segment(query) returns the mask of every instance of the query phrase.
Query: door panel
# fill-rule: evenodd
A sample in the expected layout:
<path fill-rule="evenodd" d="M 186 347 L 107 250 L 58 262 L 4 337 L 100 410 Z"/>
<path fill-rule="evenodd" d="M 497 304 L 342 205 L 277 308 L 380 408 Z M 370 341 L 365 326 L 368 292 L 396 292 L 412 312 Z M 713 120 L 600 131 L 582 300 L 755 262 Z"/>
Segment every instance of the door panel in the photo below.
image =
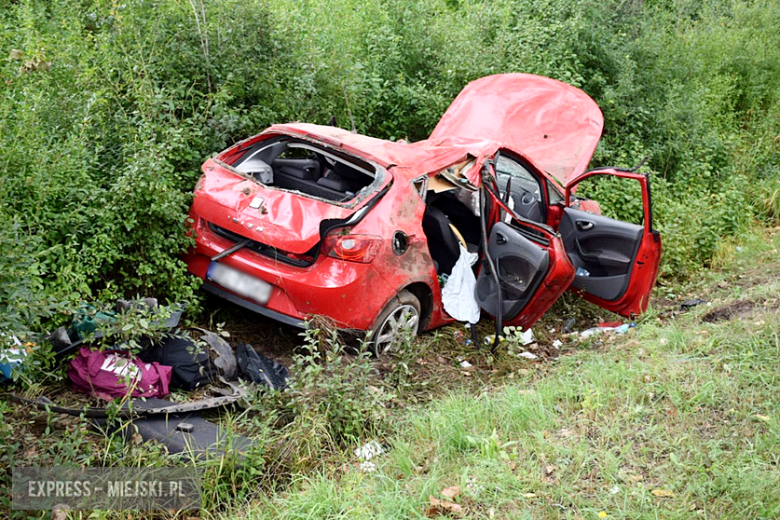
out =
<path fill-rule="evenodd" d="M 505 223 L 499 222 L 494 225 L 490 233 L 488 248 L 493 264 L 497 268 L 502 292 L 502 317 L 507 322 L 515 318 L 530 300 L 544 279 L 549 267 L 549 255 L 547 250 L 525 237 L 520 231 Z M 481 308 L 495 317 L 498 312 L 498 290 L 489 266 L 483 265 L 477 280 L 476 297 Z"/>
<path fill-rule="evenodd" d="M 567 186 L 565 200 L 568 206 L 574 187 L 584 179 L 597 175 L 607 175 L 636 180 L 641 186 L 643 205 L 643 225 L 632 224 L 571 208 L 565 207 L 559 228 L 566 252 L 576 270 L 572 287 L 586 299 L 606 309 L 625 316 L 641 314 L 648 308 L 650 294 L 655 283 L 660 262 L 661 242 L 659 233 L 652 229 L 652 210 L 649 179 L 644 175 L 612 168 L 606 168 L 585 173 Z"/>
<path fill-rule="evenodd" d="M 488 237 L 488 250 L 498 273 L 501 286 L 502 306 L 501 304 L 503 325 L 530 328 L 558 299 L 570 285 L 574 275 L 574 268 L 566 255 L 561 236 L 543 222 L 535 222 L 509 206 L 506 194 L 501 192 L 501 183 L 497 181 L 493 164 L 488 163 L 485 167 L 493 179 L 482 183 L 481 188 L 487 199 L 485 213 L 492 225 Z M 481 308 L 496 318 L 498 309 L 498 290 L 486 259 L 482 263 L 477 281 L 476 296 Z M 527 170 L 537 178 L 543 178 L 537 171 Z"/>
<path fill-rule="evenodd" d="M 616 300 L 626 292 L 630 278 L 632 263 L 642 239 L 644 227 L 569 208 L 565 208 L 559 229 L 569 258 L 576 270 L 573 286 L 595 296 L 610 301 Z"/>

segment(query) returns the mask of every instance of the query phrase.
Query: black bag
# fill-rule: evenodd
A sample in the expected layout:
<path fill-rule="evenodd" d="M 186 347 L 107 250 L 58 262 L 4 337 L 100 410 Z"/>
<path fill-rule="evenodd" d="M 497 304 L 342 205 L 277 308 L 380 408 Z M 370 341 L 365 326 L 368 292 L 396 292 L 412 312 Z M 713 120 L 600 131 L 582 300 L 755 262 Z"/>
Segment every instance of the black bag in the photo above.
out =
<path fill-rule="evenodd" d="M 256 384 L 262 384 L 271 389 L 282 390 L 287 387 L 287 380 L 289 377 L 289 371 L 285 366 L 262 355 L 256 352 L 252 346 L 248 344 L 239 344 L 236 349 L 236 356 L 240 374 L 238 378 L 250 381 Z"/>
<path fill-rule="evenodd" d="M 218 379 L 219 371 L 213 364 L 206 350 L 190 340 L 177 337 L 171 337 L 158 344 L 152 344 L 149 340 L 144 341 L 147 345 L 139 355 L 140 359 L 147 363 L 154 362 L 173 367 L 170 388 L 177 389 L 192 390 L 211 383 Z"/>

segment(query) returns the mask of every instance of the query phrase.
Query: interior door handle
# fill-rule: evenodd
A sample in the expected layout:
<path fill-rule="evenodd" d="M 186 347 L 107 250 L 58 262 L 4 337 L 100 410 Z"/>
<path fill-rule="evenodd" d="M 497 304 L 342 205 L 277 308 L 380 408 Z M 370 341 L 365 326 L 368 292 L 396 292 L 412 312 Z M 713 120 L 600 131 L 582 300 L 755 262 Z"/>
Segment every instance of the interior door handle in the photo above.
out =
<path fill-rule="evenodd" d="M 576 222 L 577 228 L 582 231 L 586 231 L 591 229 L 594 227 L 594 223 L 589 221 L 583 221 L 581 220 Z"/>

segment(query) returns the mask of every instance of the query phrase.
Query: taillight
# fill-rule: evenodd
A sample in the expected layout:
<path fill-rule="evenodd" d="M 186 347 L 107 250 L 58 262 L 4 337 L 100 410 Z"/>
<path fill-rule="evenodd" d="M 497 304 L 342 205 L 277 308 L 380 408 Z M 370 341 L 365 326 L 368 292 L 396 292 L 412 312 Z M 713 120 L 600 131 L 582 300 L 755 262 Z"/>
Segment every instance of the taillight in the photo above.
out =
<path fill-rule="evenodd" d="M 348 261 L 362 263 L 370 263 L 377 255 L 381 246 L 382 238 L 377 236 L 365 235 L 330 235 L 325 238 L 324 248 L 328 256 Z"/>

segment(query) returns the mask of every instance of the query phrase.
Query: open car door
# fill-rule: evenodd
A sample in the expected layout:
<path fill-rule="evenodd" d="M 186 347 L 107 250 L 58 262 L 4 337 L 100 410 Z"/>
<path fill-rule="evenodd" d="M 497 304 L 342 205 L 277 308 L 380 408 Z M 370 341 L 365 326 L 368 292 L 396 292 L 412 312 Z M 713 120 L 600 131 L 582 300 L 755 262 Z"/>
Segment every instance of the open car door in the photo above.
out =
<path fill-rule="evenodd" d="M 549 308 L 569 286 L 574 276 L 574 270 L 566 255 L 563 243 L 559 235 L 547 226 L 530 220 L 520 215 L 507 204 L 509 197 L 500 192 L 499 184 L 495 181 L 495 169 L 489 164 L 488 171 L 492 173 L 483 177 L 481 194 L 486 200 L 484 210 L 488 230 L 487 251 L 483 253 L 483 262 L 477 279 L 476 299 L 482 309 L 497 319 L 500 315 L 503 324 L 525 328 L 532 326 Z"/>
<path fill-rule="evenodd" d="M 652 228 L 652 211 L 649 179 L 646 175 L 612 168 L 588 171 L 567 184 L 563 214 L 559 228 L 568 256 L 577 271 L 571 286 L 587 300 L 601 307 L 627 317 L 640 314 L 648 308 L 650 294 L 657 276 L 661 253 L 660 234 Z M 580 182 L 595 175 L 609 175 L 635 180 L 640 183 L 643 202 L 643 221 L 640 225 L 625 222 L 573 208 L 571 193 Z"/>

